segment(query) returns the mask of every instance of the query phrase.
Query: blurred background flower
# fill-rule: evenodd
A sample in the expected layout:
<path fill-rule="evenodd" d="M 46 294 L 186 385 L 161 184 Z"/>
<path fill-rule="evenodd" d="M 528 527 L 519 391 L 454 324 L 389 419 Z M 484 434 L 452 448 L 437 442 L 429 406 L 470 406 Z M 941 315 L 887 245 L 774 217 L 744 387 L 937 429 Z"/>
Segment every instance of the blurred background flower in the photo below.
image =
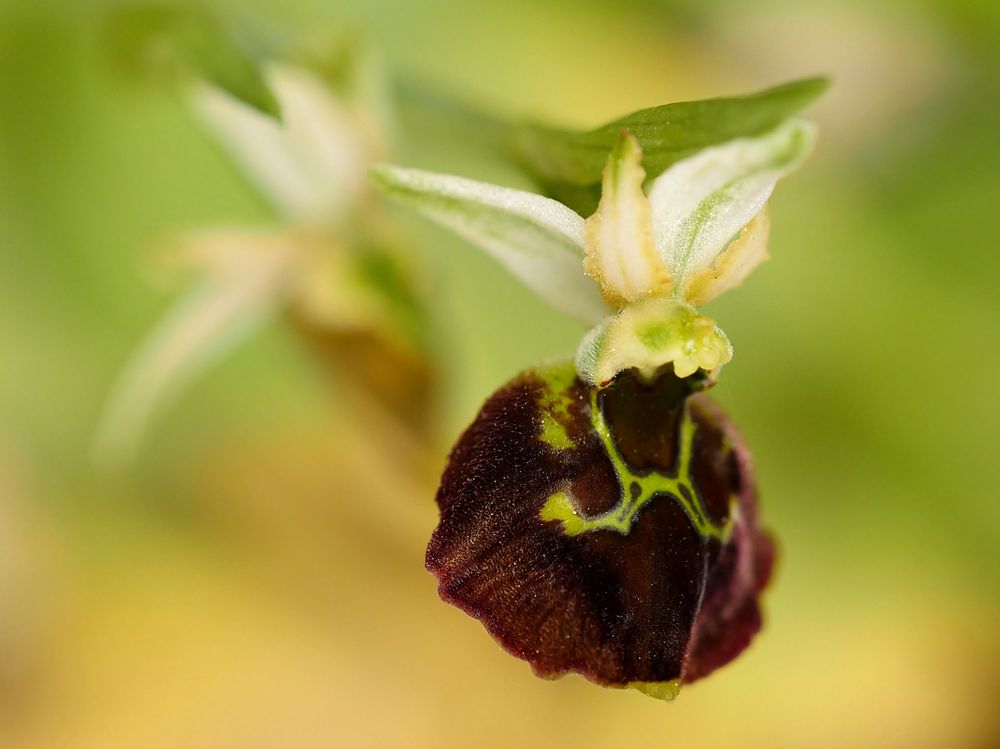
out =
<path fill-rule="evenodd" d="M 373 396 L 402 427 L 426 434 L 433 396 L 423 308 L 417 298 L 415 274 L 389 248 L 391 232 L 370 195 L 366 173 L 370 163 L 386 156 L 388 82 L 382 79 L 371 54 L 347 49 L 336 63 L 298 65 L 266 59 L 258 71 L 254 60 L 237 55 L 261 90 L 256 99 L 226 81 L 218 85 L 205 80 L 186 81 L 194 109 L 246 177 L 272 205 L 282 224 L 269 228 L 207 229 L 181 239 L 160 264 L 194 272 L 192 287 L 135 351 L 113 390 L 96 436 L 95 457 L 99 466 L 118 467 L 134 457 L 146 427 L 160 405 L 203 369 L 227 354 L 265 321 L 283 314 L 323 358 L 351 373 L 356 397 Z M 177 33 L 180 16 L 169 16 L 170 26 L 146 24 L 147 41 L 137 40 L 138 52 L 185 38 Z M 225 29 L 210 16 L 194 15 L 187 23 L 217 47 L 226 43 Z M 125 10 L 110 27 L 111 42 L 147 16 L 140 5 L 129 15 Z"/>
<path fill-rule="evenodd" d="M 715 392 L 754 447 L 764 515 L 783 542 L 764 632 L 741 660 L 666 706 L 637 695 L 599 690 L 576 678 L 544 683 L 499 649 L 478 625 L 439 601 L 421 558 L 437 516 L 424 466 L 443 462 L 443 449 L 493 388 L 543 358 L 571 353 L 582 331 L 448 234 L 393 211 L 407 259 L 428 276 L 435 347 L 446 364 L 433 438 L 418 441 L 355 392 L 352 375 L 324 370 L 314 348 L 280 315 L 178 395 L 125 475 L 96 473 L 90 461 L 93 436 L 110 385 L 135 345 L 176 302 L 173 290 L 151 288 L 143 274 L 150 244 L 201 227 L 274 228 L 288 224 L 207 137 L 181 88 L 120 74 L 110 54 L 105 3 L 7 1 L 0 9 L 0 699 L 0 746 L 617 746 L 658 737 L 692 746 L 797 747 L 990 747 L 1000 742 L 996 696 L 1000 691 L 1000 514 L 991 472 L 1000 406 L 989 388 L 1000 377 L 998 272 L 991 208 L 999 199 L 1000 11 L 991 1 L 870 3 L 505 0 L 240 3 L 239 11 L 278 40 L 362 37 L 384 53 L 399 95 L 394 160 L 530 189 L 525 176 L 477 140 L 478 130 L 420 92 L 438 90 L 505 116 L 585 128 L 647 105 L 751 90 L 816 72 L 832 75 L 836 88 L 815 114 L 821 133 L 816 156 L 772 201 L 771 261 L 745 286 L 706 308 L 725 325 L 737 353 Z"/>

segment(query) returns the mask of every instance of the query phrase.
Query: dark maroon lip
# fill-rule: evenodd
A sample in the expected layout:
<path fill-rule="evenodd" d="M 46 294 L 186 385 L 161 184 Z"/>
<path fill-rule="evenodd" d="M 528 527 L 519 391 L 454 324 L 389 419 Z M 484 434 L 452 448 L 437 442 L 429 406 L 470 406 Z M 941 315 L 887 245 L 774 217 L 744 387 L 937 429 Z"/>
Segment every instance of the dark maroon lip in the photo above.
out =
<path fill-rule="evenodd" d="M 679 680 L 692 683 L 730 661 L 746 648 L 762 624 L 758 599 L 770 576 L 774 556 L 772 539 L 757 525 L 755 492 L 748 451 L 727 417 L 701 392 L 702 381 L 683 382 L 667 370 L 647 383 L 626 372 L 600 391 L 598 401 L 617 451 L 635 475 L 665 474 L 678 465 L 681 420 L 689 418 L 694 437 L 690 447 L 690 472 L 695 498 L 685 489 L 686 501 L 700 503 L 710 523 L 728 523 L 731 506 L 738 508 L 726 536 L 703 536 L 675 496 L 658 494 L 640 509 L 627 533 L 603 528 L 568 534 L 561 522 L 541 518 L 542 506 L 561 486 L 571 493 L 580 516 L 586 519 L 622 506 L 625 490 L 605 446 L 595 432 L 589 387 L 573 376 L 553 376 L 556 365 L 522 374 L 494 393 L 455 445 L 436 497 L 442 516 L 427 548 L 426 567 L 439 580 L 439 596 L 479 620 L 506 651 L 531 663 L 537 674 L 548 678 L 574 671 L 597 683 L 612 686 Z M 556 447 L 542 439 L 542 418 L 557 418 L 568 440 Z"/>

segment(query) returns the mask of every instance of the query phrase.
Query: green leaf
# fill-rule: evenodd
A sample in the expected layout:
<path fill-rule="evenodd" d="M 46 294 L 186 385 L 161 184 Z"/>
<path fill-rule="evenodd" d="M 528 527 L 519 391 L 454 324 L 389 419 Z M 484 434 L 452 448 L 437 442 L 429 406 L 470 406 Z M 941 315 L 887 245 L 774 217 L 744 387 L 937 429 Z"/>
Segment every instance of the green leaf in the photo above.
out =
<path fill-rule="evenodd" d="M 248 47 L 231 30 L 224 27 L 218 19 L 205 13 L 185 16 L 186 22 L 178 26 L 178 43 L 183 54 L 195 66 L 195 70 L 208 80 L 242 101 L 266 114 L 280 119 L 280 106 L 264 79 L 258 60 Z"/>
<path fill-rule="evenodd" d="M 609 313 L 596 286 L 583 272 L 584 220 L 563 204 L 540 195 L 453 176 L 381 164 L 370 168 L 369 173 L 374 182 L 389 194 L 414 206 L 425 215 L 458 234 L 493 256 L 513 275 L 556 309 L 592 324 Z"/>
<path fill-rule="evenodd" d="M 511 133 L 511 145 L 517 158 L 551 195 L 563 201 L 584 215 L 589 215 L 596 208 L 602 169 L 621 130 L 626 129 L 634 135 L 643 151 L 643 165 L 649 179 L 653 179 L 671 165 L 705 148 L 738 138 L 758 135 L 773 129 L 808 105 L 827 89 L 829 82 L 824 78 L 812 78 L 789 83 L 750 95 L 668 104 L 638 111 L 588 132 L 570 131 L 535 125 L 522 126 Z"/>
<path fill-rule="evenodd" d="M 120 67 L 146 74 L 189 74 L 205 79 L 250 106 L 275 118 L 280 118 L 280 107 L 263 76 L 260 65 L 261 49 L 233 24 L 224 21 L 204 8 L 151 4 L 113 9 L 107 17 L 107 35 L 110 52 Z"/>

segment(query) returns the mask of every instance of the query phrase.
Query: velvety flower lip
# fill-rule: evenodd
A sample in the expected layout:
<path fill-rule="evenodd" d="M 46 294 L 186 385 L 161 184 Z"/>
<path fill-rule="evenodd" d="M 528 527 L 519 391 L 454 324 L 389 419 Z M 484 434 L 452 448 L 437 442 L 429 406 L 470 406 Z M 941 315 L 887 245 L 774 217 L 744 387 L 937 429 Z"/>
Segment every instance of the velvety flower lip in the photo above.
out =
<path fill-rule="evenodd" d="M 774 546 L 756 521 L 755 492 L 748 454 L 733 426 L 700 389 L 711 382 L 705 377 L 678 378 L 668 367 L 649 382 L 628 371 L 599 391 L 580 380 L 569 363 L 528 371 L 495 392 L 452 451 L 437 497 L 442 517 L 427 549 L 427 568 L 438 577 L 441 596 L 476 617 L 509 652 L 530 662 L 538 675 L 550 678 L 574 671 L 604 686 L 634 687 L 658 697 L 672 698 L 680 684 L 695 681 L 737 656 L 761 626 L 758 596 L 770 577 Z"/>

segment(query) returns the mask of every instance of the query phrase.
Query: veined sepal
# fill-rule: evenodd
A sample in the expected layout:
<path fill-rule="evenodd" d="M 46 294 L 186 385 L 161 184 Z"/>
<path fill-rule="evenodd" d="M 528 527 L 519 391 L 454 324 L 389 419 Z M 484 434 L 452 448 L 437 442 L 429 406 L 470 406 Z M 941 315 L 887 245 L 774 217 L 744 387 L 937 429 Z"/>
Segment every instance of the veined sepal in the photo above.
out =
<path fill-rule="evenodd" d="M 611 381 L 619 372 L 634 368 L 645 379 L 651 379 L 664 365 L 671 364 L 677 377 L 685 378 L 700 370 L 713 373 L 732 358 L 732 347 L 726 335 L 713 321 L 687 304 L 672 298 L 653 298 L 627 306 L 615 315 L 607 318 L 586 334 L 577 350 L 575 365 L 579 378 L 592 385 L 601 386 Z"/>

